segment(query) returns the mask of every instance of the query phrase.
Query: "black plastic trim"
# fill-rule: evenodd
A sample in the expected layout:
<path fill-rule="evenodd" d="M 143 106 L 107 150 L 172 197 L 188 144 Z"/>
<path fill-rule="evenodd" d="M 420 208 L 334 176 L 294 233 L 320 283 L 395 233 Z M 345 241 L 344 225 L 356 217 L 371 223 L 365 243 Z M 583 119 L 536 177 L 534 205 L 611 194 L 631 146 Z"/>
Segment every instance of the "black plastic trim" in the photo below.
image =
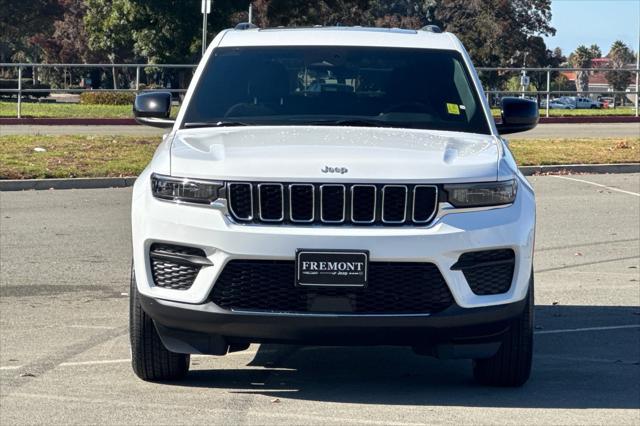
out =
<path fill-rule="evenodd" d="M 229 342 L 333 344 L 346 345 L 377 344 L 421 346 L 445 342 L 462 342 L 469 344 L 479 341 L 495 341 L 500 339 L 501 333 L 508 329 L 510 320 L 523 312 L 525 301 L 480 308 L 463 308 L 455 304 L 443 311 L 433 315 L 331 315 L 283 314 L 227 311 L 210 302 L 202 304 L 190 304 L 160 300 L 140 295 L 140 301 L 144 311 L 158 323 L 171 329 L 222 336 Z"/>
<path fill-rule="evenodd" d="M 150 257 L 168 261 L 172 261 L 177 263 L 184 264 L 200 266 L 212 266 L 213 264 L 210 260 L 204 257 L 182 254 L 176 253 L 172 253 L 160 250 L 154 250 L 150 252 Z"/>

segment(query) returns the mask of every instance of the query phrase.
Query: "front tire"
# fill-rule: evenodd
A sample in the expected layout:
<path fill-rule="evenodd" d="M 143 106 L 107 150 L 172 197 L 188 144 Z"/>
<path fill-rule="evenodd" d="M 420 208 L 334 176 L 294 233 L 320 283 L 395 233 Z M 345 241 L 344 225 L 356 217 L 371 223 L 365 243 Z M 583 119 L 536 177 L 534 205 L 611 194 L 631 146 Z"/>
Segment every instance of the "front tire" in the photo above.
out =
<path fill-rule="evenodd" d="M 533 345 L 534 294 L 534 280 L 532 271 L 526 304 L 523 313 L 512 321 L 509 331 L 505 334 L 503 342 L 499 350 L 493 357 L 485 359 L 478 359 L 473 361 L 473 372 L 475 380 L 484 385 L 508 387 L 520 387 L 529 379 L 532 365 Z"/>
<path fill-rule="evenodd" d="M 132 367 L 136 375 L 144 381 L 164 381 L 177 380 L 186 376 L 189 368 L 190 358 L 189 354 L 179 354 L 168 351 L 164 346 L 157 332 L 153 321 L 144 311 L 140 305 L 134 271 L 132 265 L 130 291 L 130 314 L 129 323 L 132 360 Z"/>

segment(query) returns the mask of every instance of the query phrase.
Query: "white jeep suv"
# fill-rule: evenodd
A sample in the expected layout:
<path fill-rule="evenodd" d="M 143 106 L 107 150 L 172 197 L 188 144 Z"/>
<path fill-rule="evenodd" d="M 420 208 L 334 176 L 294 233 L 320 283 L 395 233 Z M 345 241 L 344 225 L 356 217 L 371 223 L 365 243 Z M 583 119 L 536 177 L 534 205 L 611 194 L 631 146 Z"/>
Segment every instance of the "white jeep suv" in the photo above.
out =
<path fill-rule="evenodd" d="M 212 42 L 197 69 L 176 120 L 170 119 L 170 93 L 144 93 L 137 96 L 133 110 L 138 122 L 171 129 L 133 188 L 132 211 L 133 259 L 130 324 L 133 370 L 144 380 L 181 379 L 189 370 L 189 354 L 222 355 L 247 348 L 251 343 L 292 343 L 316 345 L 407 345 L 417 352 L 442 358 L 473 358 L 475 379 L 487 385 L 519 386 L 529 378 L 532 357 L 534 193 L 499 134 L 533 128 L 539 115 L 535 102 L 505 97 L 502 104 L 502 121 L 497 127 L 468 54 L 455 36 L 432 26 L 414 30 L 349 27 L 294 29 L 259 29 L 247 24 L 220 33 Z"/>

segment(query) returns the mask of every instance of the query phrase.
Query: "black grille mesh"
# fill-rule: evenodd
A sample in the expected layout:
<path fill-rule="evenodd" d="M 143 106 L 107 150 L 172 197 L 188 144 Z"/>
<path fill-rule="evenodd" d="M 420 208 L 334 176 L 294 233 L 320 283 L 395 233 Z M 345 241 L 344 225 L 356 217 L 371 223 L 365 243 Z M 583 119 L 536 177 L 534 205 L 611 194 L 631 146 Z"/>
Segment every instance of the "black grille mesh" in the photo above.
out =
<path fill-rule="evenodd" d="M 513 250 L 509 249 L 494 250 L 471 252 L 461 255 L 459 261 L 460 267 L 472 291 L 478 295 L 489 295 L 506 293 L 510 289 L 513 278 L 513 274 L 515 265 L 515 255 Z"/>
<path fill-rule="evenodd" d="M 153 252 L 157 251 L 205 257 L 205 252 L 199 249 L 188 247 L 156 243 L 151 246 L 150 253 L 150 260 L 152 276 L 155 285 L 159 287 L 178 290 L 186 290 L 191 287 L 201 267 L 199 266 L 186 263 L 180 263 L 153 257 Z"/>
<path fill-rule="evenodd" d="M 376 208 L 375 210 L 376 187 L 372 186 L 354 185 L 352 188 L 352 219 L 356 222 L 372 222 L 375 220 Z"/>
<path fill-rule="evenodd" d="M 239 184 L 232 183 L 229 187 L 229 202 L 232 209 L 232 214 L 237 218 L 243 220 L 249 220 L 253 217 L 252 206 L 252 188 L 250 184 L 239 183 Z"/>
<path fill-rule="evenodd" d="M 388 186 L 384 188 L 383 195 L 383 220 L 391 222 L 401 222 L 405 220 L 407 195 L 407 188 L 399 186 Z"/>
<path fill-rule="evenodd" d="M 434 313 L 445 309 L 453 303 L 453 298 L 440 272 L 434 264 L 420 263 L 370 262 L 367 288 L 360 288 L 296 287 L 294 283 L 295 275 L 295 261 L 232 260 L 225 267 L 215 284 L 210 299 L 219 306 L 225 309 L 278 312 L 296 312 L 378 314 L 411 314 Z"/>
<path fill-rule="evenodd" d="M 290 190 L 291 220 L 296 221 L 305 221 L 303 222 L 311 221 L 314 217 L 314 187 L 311 185 L 300 184 L 302 185 L 291 185 Z"/>
<path fill-rule="evenodd" d="M 435 187 L 431 186 L 417 186 L 415 189 L 414 200 L 413 219 L 418 222 L 426 222 L 431 219 L 437 207 L 437 191 Z"/>
<path fill-rule="evenodd" d="M 282 220 L 284 216 L 283 213 L 284 208 L 283 201 L 283 189 L 281 185 L 277 184 L 263 184 L 259 186 L 260 214 L 260 219 L 273 221 Z"/>
<path fill-rule="evenodd" d="M 327 185 L 321 188 L 322 221 L 340 222 L 344 220 L 345 208 L 345 187 L 341 186 Z"/>

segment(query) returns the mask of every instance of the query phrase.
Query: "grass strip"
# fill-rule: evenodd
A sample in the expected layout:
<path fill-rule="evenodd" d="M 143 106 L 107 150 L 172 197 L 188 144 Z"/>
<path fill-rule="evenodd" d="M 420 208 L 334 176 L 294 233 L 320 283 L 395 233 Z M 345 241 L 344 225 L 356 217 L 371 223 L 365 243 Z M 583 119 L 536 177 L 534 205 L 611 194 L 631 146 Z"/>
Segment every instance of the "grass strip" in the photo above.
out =
<path fill-rule="evenodd" d="M 629 163 L 640 162 L 640 137 L 637 138 L 578 138 L 568 139 L 564 138 L 552 139 L 516 139 L 510 140 L 509 145 L 519 166 L 539 165 L 582 164 Z"/>
<path fill-rule="evenodd" d="M 24 118 L 133 118 L 132 109 L 132 105 L 101 105 L 70 103 L 46 103 L 22 102 L 21 115 Z M 5 102 L 0 102 L 0 117 L 13 118 L 17 117 L 17 104 L 14 102 Z M 175 117 L 179 108 L 173 106 L 172 111 L 172 116 Z"/>
<path fill-rule="evenodd" d="M 50 136 L 16 135 L 0 136 L 0 179 L 59 178 L 88 177 L 110 177 L 133 176 L 139 174 L 150 160 L 159 142 L 161 137 L 60 135 Z M 509 145 L 517 160 L 519 165 L 587 164 L 640 162 L 640 137 L 638 138 L 578 139 L 515 139 L 510 141 Z"/>
<path fill-rule="evenodd" d="M 549 117 L 587 117 L 594 116 L 592 117 L 609 116 L 632 116 L 636 113 L 634 107 L 617 107 L 619 108 L 605 109 L 549 109 Z M 500 117 L 500 110 L 493 108 L 491 114 L 495 117 Z M 545 117 L 546 112 L 544 108 L 540 108 L 539 111 L 540 117 Z"/>

